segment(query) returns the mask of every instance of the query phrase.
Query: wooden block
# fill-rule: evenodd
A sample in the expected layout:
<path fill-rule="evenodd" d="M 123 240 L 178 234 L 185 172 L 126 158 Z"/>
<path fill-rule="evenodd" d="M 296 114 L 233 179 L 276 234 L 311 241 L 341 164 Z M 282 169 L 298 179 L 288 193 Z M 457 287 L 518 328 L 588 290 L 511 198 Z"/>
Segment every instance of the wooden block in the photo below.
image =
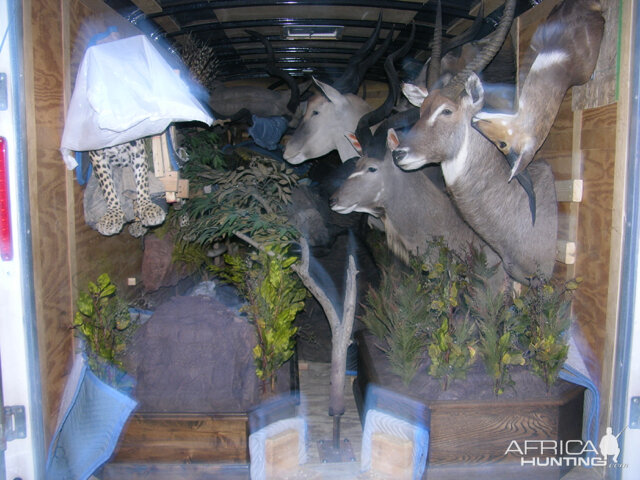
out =
<path fill-rule="evenodd" d="M 177 196 L 178 198 L 182 198 L 184 199 L 189 198 L 189 180 L 185 179 L 179 179 L 178 182 Z"/>
<path fill-rule="evenodd" d="M 409 440 L 399 438 L 385 433 L 377 432 L 372 434 L 371 441 L 371 472 L 387 475 L 394 479 L 401 480 L 411 480 L 413 477 L 413 442 Z"/>
<path fill-rule="evenodd" d="M 295 472 L 298 468 L 299 436 L 299 432 L 295 429 L 288 429 L 265 440 L 265 467 L 267 479 L 276 479 L 281 478 L 283 474 Z"/>
<path fill-rule="evenodd" d="M 165 175 L 157 178 L 162 182 L 166 192 L 178 192 L 179 186 L 179 181 L 180 179 L 178 171 L 168 171 Z"/>
<path fill-rule="evenodd" d="M 557 200 L 559 202 L 581 202 L 583 194 L 583 181 L 580 179 L 573 179 L 571 180 L 555 181 Z"/>
<path fill-rule="evenodd" d="M 165 175 L 165 163 L 163 158 L 162 147 L 162 135 L 152 136 L 152 152 L 154 171 L 155 176 L 159 178 Z"/>
<path fill-rule="evenodd" d="M 576 243 L 570 241 L 558 240 L 556 247 L 556 261 L 567 265 L 571 265 L 575 264 L 576 258 Z"/>
<path fill-rule="evenodd" d="M 167 203 L 175 203 L 178 201 L 177 194 L 175 191 L 169 191 L 165 192 L 165 199 Z"/>

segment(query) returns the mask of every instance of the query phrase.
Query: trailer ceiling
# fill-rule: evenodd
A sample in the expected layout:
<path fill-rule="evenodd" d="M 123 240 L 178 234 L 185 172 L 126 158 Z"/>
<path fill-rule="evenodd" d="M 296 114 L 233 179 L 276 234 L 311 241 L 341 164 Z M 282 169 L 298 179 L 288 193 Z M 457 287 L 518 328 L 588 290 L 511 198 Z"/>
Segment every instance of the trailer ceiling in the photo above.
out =
<path fill-rule="evenodd" d="M 181 45 L 189 36 L 198 43 L 213 46 L 217 62 L 216 79 L 223 81 L 268 77 L 265 68 L 267 57 L 263 45 L 248 35 L 245 30 L 250 29 L 258 32 L 270 39 L 279 66 L 295 77 L 314 75 L 322 79 L 331 79 L 344 69 L 350 57 L 372 33 L 380 11 L 383 18 L 379 44 L 393 28 L 394 40 L 392 47 L 400 45 L 408 37 L 411 21 L 416 23 L 416 38 L 407 58 L 415 59 L 414 68 L 429 57 L 436 17 L 436 2 L 415 0 L 271 0 L 220 0 L 202 1 L 180 0 L 103 0 L 111 7 L 154 39 L 165 38 L 171 47 L 179 52 Z M 442 0 L 443 22 L 446 40 L 470 26 L 479 9 L 479 0 Z M 340 40 L 312 39 L 286 40 L 283 35 L 283 26 L 343 26 Z M 485 0 L 485 18 L 480 37 L 493 30 L 502 11 L 504 0 Z M 385 81 L 382 59 L 369 70 L 366 79 Z M 517 16 L 541 1 L 538 0 L 519 0 L 516 11 Z"/>

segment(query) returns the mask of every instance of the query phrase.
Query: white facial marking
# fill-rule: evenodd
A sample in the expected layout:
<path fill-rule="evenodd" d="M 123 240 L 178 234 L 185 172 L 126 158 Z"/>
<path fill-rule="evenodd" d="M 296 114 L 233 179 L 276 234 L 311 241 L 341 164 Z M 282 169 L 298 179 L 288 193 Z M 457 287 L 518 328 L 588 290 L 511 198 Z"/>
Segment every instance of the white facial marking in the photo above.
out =
<path fill-rule="evenodd" d="M 566 52 L 559 50 L 555 50 L 550 52 L 545 52 L 538 55 L 535 60 L 531 67 L 530 71 L 533 72 L 538 70 L 542 70 L 554 65 L 562 63 L 568 60 L 569 56 Z"/>
<path fill-rule="evenodd" d="M 442 111 L 444 108 L 445 110 L 445 105 L 440 105 L 436 110 L 429 118 L 427 122 L 427 124 L 432 127 L 437 117 Z"/>
<path fill-rule="evenodd" d="M 357 171 L 353 173 L 346 179 L 350 179 L 355 178 L 364 174 L 364 171 Z"/>
<path fill-rule="evenodd" d="M 507 131 L 508 135 L 511 135 L 509 136 L 513 135 L 513 131 L 510 127 Z"/>
<path fill-rule="evenodd" d="M 412 153 L 401 160 L 397 162 L 397 165 L 404 170 L 410 171 L 415 170 L 421 167 L 427 163 L 424 155 L 416 155 Z"/>
<path fill-rule="evenodd" d="M 464 139 L 462 144 L 455 157 L 451 159 L 448 159 L 442 162 L 442 170 L 445 181 L 448 185 L 452 184 L 465 172 L 468 154 L 469 138 L 468 132 L 469 128 L 468 125 L 465 129 Z"/>

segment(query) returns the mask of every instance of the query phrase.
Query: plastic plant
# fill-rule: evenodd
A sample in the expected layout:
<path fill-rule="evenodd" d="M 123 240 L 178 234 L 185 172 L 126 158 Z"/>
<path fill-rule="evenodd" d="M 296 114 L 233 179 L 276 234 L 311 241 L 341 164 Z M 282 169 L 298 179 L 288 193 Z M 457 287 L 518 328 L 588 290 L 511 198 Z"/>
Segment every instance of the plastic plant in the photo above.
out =
<path fill-rule="evenodd" d="M 286 246 L 275 244 L 261 249 L 245 258 L 226 255 L 225 260 L 227 267 L 222 273 L 225 278 L 237 286 L 247 299 L 247 305 L 242 309 L 255 327 L 257 343 L 253 350 L 257 376 L 262 380 L 265 393 L 268 384 L 271 393 L 275 391 L 278 369 L 294 354 L 296 328 L 294 324 L 295 317 L 304 307 L 304 301 L 307 291 L 291 267 L 298 258 L 288 255 Z"/>
<path fill-rule="evenodd" d="M 469 369 L 476 359 L 476 339 L 474 335 L 475 326 L 468 318 L 461 305 L 461 297 L 468 284 L 466 264 L 440 242 L 437 242 L 427 250 L 427 261 L 423 267 L 426 273 L 422 289 L 429 298 L 429 317 L 432 323 L 427 339 L 427 350 L 431 363 L 428 374 L 441 379 L 443 390 L 447 389 L 451 380 L 466 378 Z"/>
<path fill-rule="evenodd" d="M 363 314 L 361 319 L 365 325 L 380 341 L 378 347 L 382 349 L 390 362 L 391 370 L 401 378 L 405 385 L 409 385 L 419 369 L 424 354 L 426 321 L 429 309 L 428 298 L 422 290 L 422 269 L 414 263 L 408 271 L 401 271 L 397 266 L 385 265 L 379 289 L 369 288 Z"/>
<path fill-rule="evenodd" d="M 501 395 L 507 387 L 512 387 L 515 383 L 512 379 L 510 373 L 511 365 L 525 365 L 525 359 L 518 344 L 518 335 L 524 333 L 524 325 L 514 309 L 511 295 L 507 292 L 498 291 L 490 280 L 496 272 L 497 266 L 487 267 L 485 255 L 478 251 L 472 251 L 472 278 L 470 292 L 465 298 L 473 319 L 475 320 L 479 336 L 478 351 L 485 365 L 486 370 L 493 380 L 493 390 L 496 395 Z"/>
<path fill-rule="evenodd" d="M 568 349 L 567 333 L 571 324 L 571 315 L 570 311 L 573 292 L 577 289 L 580 280 L 571 280 L 559 285 L 548 283 L 530 287 L 521 297 L 514 300 L 514 304 L 520 316 L 527 326 L 522 336 L 521 342 L 527 347 L 528 364 L 533 372 L 544 380 L 548 391 L 556 381 L 560 371 L 567 357 Z"/>
<path fill-rule="evenodd" d="M 298 232 L 289 224 L 285 211 L 286 207 L 290 202 L 292 188 L 298 181 L 298 176 L 281 162 L 265 157 L 254 155 L 233 170 L 214 168 L 204 163 L 189 161 L 189 171 L 184 174 L 194 185 L 202 187 L 202 192 L 187 201 L 177 214 L 182 224 L 179 230 L 178 240 L 191 242 L 206 246 L 225 240 L 239 233 L 246 234 L 261 244 L 287 241 L 298 237 Z"/>
<path fill-rule="evenodd" d="M 94 372 L 100 376 L 104 363 L 122 368 L 122 356 L 126 350 L 127 342 L 137 326 L 131 319 L 127 303 L 117 296 L 117 286 L 112 283 L 108 274 L 102 273 L 94 284 L 91 280 L 88 284 L 88 291 L 80 292 L 76 301 L 77 312 L 74 317 L 73 327 L 83 340 L 89 366 Z"/>

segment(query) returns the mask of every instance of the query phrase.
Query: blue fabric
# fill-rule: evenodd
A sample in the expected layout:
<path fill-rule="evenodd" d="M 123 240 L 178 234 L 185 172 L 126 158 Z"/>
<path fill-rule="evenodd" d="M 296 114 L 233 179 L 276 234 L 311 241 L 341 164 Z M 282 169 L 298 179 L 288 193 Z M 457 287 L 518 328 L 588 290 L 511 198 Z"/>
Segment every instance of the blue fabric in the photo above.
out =
<path fill-rule="evenodd" d="M 414 448 L 413 466 L 414 464 L 413 479 L 418 480 L 422 479 L 426 466 L 428 454 L 429 438 L 429 430 L 421 426 L 416 426 L 414 437 L 414 444 L 417 448 Z"/>
<path fill-rule="evenodd" d="M 105 383 L 89 370 L 87 366 L 83 365 L 71 402 L 64 414 L 53 437 L 46 466 L 46 480 L 86 480 L 112 455 L 126 421 L 137 404 L 135 400 Z"/>
<path fill-rule="evenodd" d="M 584 402 L 583 429 L 583 441 L 591 441 L 593 445 L 597 446 L 599 437 L 600 396 L 598 388 L 591 379 L 576 369 L 566 364 L 560 372 L 559 377 L 564 380 L 584 387 L 586 388 Z M 595 452 L 588 452 L 587 456 L 593 456 Z"/>
<path fill-rule="evenodd" d="M 287 120 L 283 117 L 258 117 L 252 114 L 253 125 L 248 128 L 248 134 L 252 137 L 256 144 L 268 150 L 274 150 L 278 148 L 280 139 L 286 130 L 288 125 Z"/>

